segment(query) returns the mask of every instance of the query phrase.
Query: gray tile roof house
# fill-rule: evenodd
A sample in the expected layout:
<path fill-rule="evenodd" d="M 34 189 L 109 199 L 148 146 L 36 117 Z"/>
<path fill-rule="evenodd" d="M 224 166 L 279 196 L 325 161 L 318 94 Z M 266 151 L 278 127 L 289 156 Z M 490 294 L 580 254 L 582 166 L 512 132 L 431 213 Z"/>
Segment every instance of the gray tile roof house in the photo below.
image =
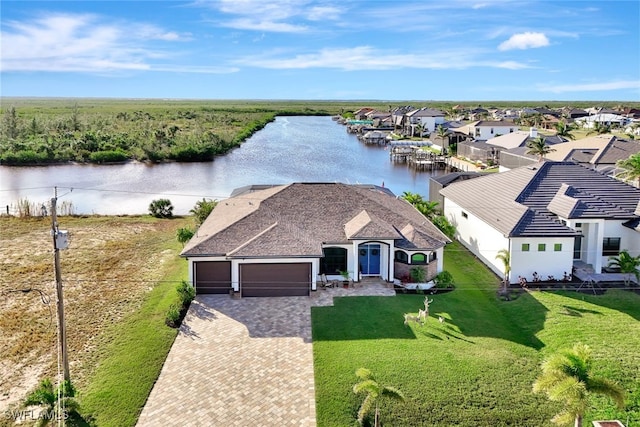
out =
<path fill-rule="evenodd" d="M 640 253 L 640 235 L 634 228 L 640 210 L 640 190 L 590 169 L 571 162 L 542 161 L 528 166 L 452 184 L 442 189 L 441 193 L 445 199 L 445 214 L 459 229 L 461 242 L 469 244 L 473 240 L 479 257 L 495 267 L 494 256 L 481 252 L 491 245 L 496 252 L 496 241 L 501 239 L 515 253 L 520 249 L 513 242 L 521 242 L 526 245 L 541 244 L 565 244 L 568 259 L 562 260 L 559 253 L 545 261 L 554 263 L 556 277 L 564 271 L 570 271 L 575 256 L 593 265 L 597 272 L 607 260 L 600 242 L 604 238 L 617 239 L 618 250 L 625 247 Z M 521 262 L 516 255 L 513 260 L 529 267 L 538 256 L 550 256 L 536 252 L 522 254 Z M 577 239 L 586 243 L 581 247 L 573 247 Z M 465 225 L 471 216 L 474 221 L 473 227 Z M 487 227 L 494 231 L 485 234 L 481 227 Z M 525 268 L 521 266 L 521 273 L 529 273 Z M 491 234 L 491 242 L 483 240 Z M 517 271 L 518 266 L 514 265 L 511 270 Z"/>
<path fill-rule="evenodd" d="M 356 281 L 362 276 L 375 276 L 393 282 L 396 263 L 394 259 L 397 251 L 403 251 L 410 259 L 412 254 L 419 253 L 429 256 L 441 266 L 442 250 L 449 239 L 411 205 L 384 188 L 372 185 L 350 185 L 338 183 L 294 183 L 289 185 L 244 187 L 228 199 L 221 201 L 180 254 L 191 262 L 192 281 L 201 289 L 215 293 L 228 293 L 231 288 L 245 296 L 278 295 L 308 295 L 309 290 L 314 290 L 318 274 L 337 275 L 336 269 L 350 271 Z M 271 284 L 278 283 L 278 289 L 257 289 L 260 279 L 248 284 L 246 277 L 262 277 Z M 283 289 L 290 276 L 296 277 L 299 285 L 295 290 Z M 223 282 L 218 290 L 210 282 Z M 327 266 L 328 257 L 333 264 Z"/>

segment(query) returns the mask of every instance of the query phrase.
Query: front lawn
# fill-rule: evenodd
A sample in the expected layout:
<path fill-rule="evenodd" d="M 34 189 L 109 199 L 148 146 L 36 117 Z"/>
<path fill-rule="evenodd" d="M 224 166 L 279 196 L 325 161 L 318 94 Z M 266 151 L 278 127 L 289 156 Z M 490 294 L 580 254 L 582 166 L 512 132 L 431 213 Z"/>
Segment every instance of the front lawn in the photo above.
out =
<path fill-rule="evenodd" d="M 531 393 L 531 386 L 539 371 L 539 364 L 546 355 L 579 341 L 592 346 L 596 360 L 596 373 L 618 381 L 628 391 L 626 411 L 618 411 L 604 398 L 593 399 L 594 409 L 588 412 L 584 425 L 589 425 L 592 419 L 616 418 L 622 421 L 640 421 L 640 374 L 637 368 L 637 350 L 640 346 L 640 296 L 627 291 L 610 291 L 603 296 L 581 294 L 537 292 L 522 294 L 516 301 L 502 302 L 495 295 L 499 280 L 458 244 L 447 246 L 445 253 L 445 269 L 453 274 L 458 288 L 453 292 L 434 295 L 427 325 L 403 325 L 403 313 L 416 313 L 423 305 L 424 295 L 400 295 L 393 297 L 337 298 L 334 307 L 316 307 L 312 312 L 318 426 L 352 426 L 363 396 L 356 396 L 351 389 L 358 380 L 354 373 L 359 366 L 370 369 L 381 384 L 397 387 L 407 396 L 406 402 L 382 401 L 381 418 L 384 425 L 411 426 L 495 426 L 506 425 L 535 426 L 552 425 L 549 420 L 559 408 L 542 396 Z M 447 320 L 441 324 L 438 320 L 439 315 Z"/>

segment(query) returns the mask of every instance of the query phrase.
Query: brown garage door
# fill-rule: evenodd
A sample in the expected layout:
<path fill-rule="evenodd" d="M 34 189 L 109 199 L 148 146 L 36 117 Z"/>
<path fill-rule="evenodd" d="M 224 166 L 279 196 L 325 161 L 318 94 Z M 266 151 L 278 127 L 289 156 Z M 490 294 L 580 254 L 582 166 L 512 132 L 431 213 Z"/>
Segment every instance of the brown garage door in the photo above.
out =
<path fill-rule="evenodd" d="M 241 292 L 243 297 L 260 296 L 309 296 L 311 281 L 311 263 L 279 263 L 277 264 L 244 264 L 240 265 L 240 272 Z"/>
<path fill-rule="evenodd" d="M 231 262 L 227 261 L 202 261 L 194 263 L 196 294 L 228 294 L 231 288 Z"/>

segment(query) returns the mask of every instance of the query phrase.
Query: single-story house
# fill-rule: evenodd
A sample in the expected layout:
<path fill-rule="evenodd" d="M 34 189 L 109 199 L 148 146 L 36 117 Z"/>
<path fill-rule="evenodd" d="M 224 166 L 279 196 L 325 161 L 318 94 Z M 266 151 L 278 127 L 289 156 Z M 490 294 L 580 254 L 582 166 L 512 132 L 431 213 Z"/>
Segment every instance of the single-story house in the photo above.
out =
<path fill-rule="evenodd" d="M 305 296 L 316 290 L 319 278 L 324 274 L 329 280 L 342 279 L 341 272 L 348 272 L 351 279 L 357 282 L 364 277 L 377 277 L 387 282 L 408 275 L 414 267 L 424 269 L 428 280 L 443 269 L 443 248 L 450 240 L 425 217 L 410 204 L 383 187 L 371 185 L 350 185 L 339 183 L 294 183 L 287 185 L 262 186 L 257 190 L 247 186 L 229 198 L 220 202 L 186 245 L 181 254 L 189 262 L 189 278 L 198 293 L 234 293 L 244 296 Z"/>
<path fill-rule="evenodd" d="M 519 276 L 531 279 L 535 271 L 541 277 L 562 278 L 565 273 L 571 273 L 575 260 L 588 264 L 599 274 L 607 264 L 609 256 L 615 256 L 625 249 L 633 256 L 640 255 L 640 231 L 637 226 L 640 215 L 640 190 L 576 163 L 544 161 L 532 165 L 450 184 L 440 191 L 444 198 L 444 214 L 457 229 L 457 239 L 501 278 L 504 274 L 504 264 L 495 256 L 503 249 L 510 253 L 510 283 L 517 283 Z"/>
<path fill-rule="evenodd" d="M 596 125 L 596 123 L 603 125 L 615 127 L 624 127 L 632 121 L 627 117 L 625 117 L 618 114 L 608 113 L 600 113 L 598 114 L 592 115 L 575 119 L 575 123 L 585 128 L 594 128 Z"/>

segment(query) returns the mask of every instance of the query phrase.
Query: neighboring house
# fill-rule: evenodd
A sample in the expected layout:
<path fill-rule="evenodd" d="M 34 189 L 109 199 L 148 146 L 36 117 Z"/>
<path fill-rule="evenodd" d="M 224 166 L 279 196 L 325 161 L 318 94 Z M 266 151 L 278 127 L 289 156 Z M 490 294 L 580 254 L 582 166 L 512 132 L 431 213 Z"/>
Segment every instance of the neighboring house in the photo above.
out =
<path fill-rule="evenodd" d="M 323 274 L 330 279 L 341 279 L 340 271 L 348 271 L 353 280 L 358 281 L 363 277 L 378 277 L 388 282 L 409 274 L 411 268 L 417 267 L 426 270 L 428 280 L 443 269 L 443 248 L 450 240 L 409 203 L 397 197 L 387 189 L 371 185 L 350 185 L 338 183 L 295 183 L 287 185 L 260 187 L 257 192 L 251 187 L 234 192 L 234 196 L 219 203 L 180 254 L 189 261 L 189 278 L 198 293 L 236 293 L 242 296 L 302 296 L 316 290 L 319 276 Z"/>
<path fill-rule="evenodd" d="M 581 117 L 585 117 L 589 115 L 589 113 L 582 109 L 574 108 L 567 111 L 566 116 L 570 119 L 576 119 Z"/>
<path fill-rule="evenodd" d="M 614 136 L 607 134 L 603 135 L 597 135 L 577 140 L 555 143 L 547 142 L 555 150 L 547 154 L 545 158 L 552 161 L 571 161 L 596 170 L 602 173 L 608 173 L 614 171 L 617 161 L 625 159 L 635 153 L 640 152 L 640 142 L 621 140 Z M 528 149 L 524 147 L 515 148 L 500 152 L 500 172 L 538 162 L 538 156 L 525 153 Z"/>
<path fill-rule="evenodd" d="M 445 122 L 445 115 L 442 111 L 428 108 L 420 108 L 406 113 L 405 118 L 403 123 L 404 127 L 404 134 L 411 135 L 417 134 L 416 128 L 420 125 L 422 126 L 422 133 L 433 133 L 437 127 Z"/>
<path fill-rule="evenodd" d="M 376 111 L 372 108 L 368 107 L 363 107 L 353 112 L 355 113 L 354 114 L 354 118 L 357 120 L 368 120 L 367 114 L 373 111 Z"/>
<path fill-rule="evenodd" d="M 609 255 L 613 256 L 626 249 L 634 256 L 640 255 L 640 229 L 637 225 L 640 215 L 640 190 L 575 163 L 543 161 L 539 163 L 505 172 L 454 183 L 441 190 L 444 200 L 444 214 L 457 229 L 457 238 L 484 263 L 500 277 L 504 275 L 504 265 L 495 257 L 501 249 L 509 250 L 511 262 L 510 283 L 518 283 L 518 275 L 530 279 L 535 271 L 543 278 L 550 276 L 561 279 L 565 273 L 571 272 L 574 262 L 578 260 L 591 265 L 597 274 L 607 265 Z"/>
<path fill-rule="evenodd" d="M 514 122 L 506 121 L 477 121 L 479 122 L 472 123 L 468 125 L 470 134 L 477 140 L 483 140 L 485 141 L 500 135 L 503 135 L 517 131 L 518 127 Z"/>
<path fill-rule="evenodd" d="M 437 209 L 442 212 L 444 208 L 444 197 L 440 194 L 440 190 L 453 183 L 479 177 L 484 175 L 487 173 L 479 172 L 453 172 L 445 175 L 435 176 L 431 176 L 429 180 L 429 201 L 434 201 L 438 202 Z"/>
<path fill-rule="evenodd" d="M 576 123 L 586 128 L 592 128 L 596 126 L 596 123 L 603 125 L 615 127 L 623 127 L 630 123 L 631 119 L 617 114 L 607 113 L 601 113 L 592 115 L 575 119 L 575 123 Z"/>

